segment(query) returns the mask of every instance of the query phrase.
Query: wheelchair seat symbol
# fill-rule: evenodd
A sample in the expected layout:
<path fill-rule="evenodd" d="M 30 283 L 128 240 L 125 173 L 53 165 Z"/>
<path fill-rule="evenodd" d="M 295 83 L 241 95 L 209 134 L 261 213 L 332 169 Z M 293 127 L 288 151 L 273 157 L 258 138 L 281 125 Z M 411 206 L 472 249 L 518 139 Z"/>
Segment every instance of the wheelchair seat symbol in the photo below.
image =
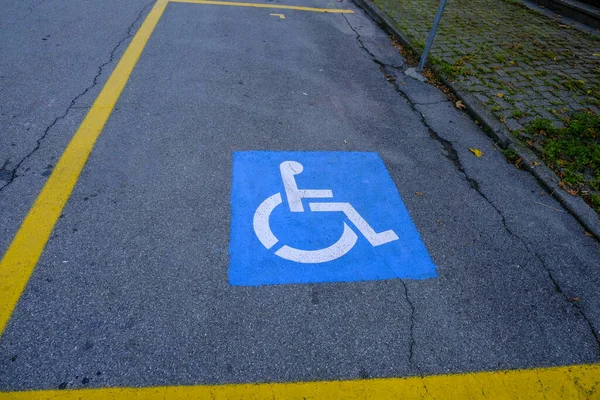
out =
<path fill-rule="evenodd" d="M 353 248 L 357 241 L 358 237 L 354 230 L 344 221 L 344 229 L 342 235 L 337 242 L 326 248 L 315 250 L 303 250 L 284 245 L 274 254 L 284 259 L 300 263 L 322 263 L 334 260 L 343 256 Z M 376 233 L 351 204 L 346 202 L 309 202 L 308 205 L 311 212 L 340 212 L 344 213 L 353 226 L 363 235 L 372 246 L 379 246 L 399 239 L 393 230 Z M 290 212 L 306 212 L 301 199 L 319 199 L 334 198 L 332 190 L 312 190 L 298 189 L 294 176 L 303 172 L 303 166 L 297 161 L 285 161 L 280 164 L 280 169 Z M 283 202 L 281 193 L 276 193 L 269 197 L 261 203 L 254 214 L 253 227 L 258 238 L 266 249 L 270 249 L 279 241 L 272 231 L 269 224 L 270 216 L 274 209 Z"/>

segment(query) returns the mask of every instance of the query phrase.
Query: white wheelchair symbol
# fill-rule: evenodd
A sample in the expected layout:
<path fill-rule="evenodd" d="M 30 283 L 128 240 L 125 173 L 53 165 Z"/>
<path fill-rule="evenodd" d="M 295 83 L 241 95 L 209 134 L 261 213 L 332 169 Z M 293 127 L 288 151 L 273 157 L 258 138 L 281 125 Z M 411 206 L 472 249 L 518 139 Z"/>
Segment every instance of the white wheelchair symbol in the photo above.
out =
<path fill-rule="evenodd" d="M 302 250 L 285 245 L 274 253 L 284 259 L 300 263 L 322 263 L 334 260 L 344 255 L 353 248 L 357 241 L 358 237 L 352 228 L 344 222 L 344 228 L 341 238 L 331 246 L 316 250 Z M 340 202 L 308 202 L 310 211 L 317 212 L 343 212 L 353 225 L 367 240 L 373 246 L 378 246 L 400 239 L 392 229 L 377 234 L 354 208 L 350 203 Z M 305 212 L 301 199 L 312 199 L 333 198 L 332 190 L 298 190 L 294 176 L 299 174 L 303 171 L 303 167 L 300 163 L 293 161 L 285 161 L 279 166 L 289 206 L 290 212 Z M 270 249 L 279 241 L 272 232 L 269 223 L 270 216 L 274 209 L 283 202 L 281 193 L 276 193 L 262 202 L 254 214 L 253 225 L 256 235 L 266 249 Z"/>

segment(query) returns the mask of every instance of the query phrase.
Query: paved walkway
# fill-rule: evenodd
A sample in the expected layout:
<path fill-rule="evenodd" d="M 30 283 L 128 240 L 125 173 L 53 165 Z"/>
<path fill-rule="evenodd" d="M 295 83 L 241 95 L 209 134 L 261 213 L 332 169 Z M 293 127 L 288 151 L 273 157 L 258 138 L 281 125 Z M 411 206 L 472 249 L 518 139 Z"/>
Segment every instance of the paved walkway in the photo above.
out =
<path fill-rule="evenodd" d="M 519 130 L 536 117 L 546 118 L 558 123 L 560 119 L 578 110 L 587 109 L 597 113 L 600 105 L 600 40 L 591 35 L 570 28 L 535 12 L 514 1 L 480 0 L 449 0 L 431 54 L 431 60 L 440 65 L 443 71 L 476 97 L 512 131 Z M 439 2 L 419 0 L 375 0 L 376 4 L 385 11 L 415 46 L 423 48 Z"/>

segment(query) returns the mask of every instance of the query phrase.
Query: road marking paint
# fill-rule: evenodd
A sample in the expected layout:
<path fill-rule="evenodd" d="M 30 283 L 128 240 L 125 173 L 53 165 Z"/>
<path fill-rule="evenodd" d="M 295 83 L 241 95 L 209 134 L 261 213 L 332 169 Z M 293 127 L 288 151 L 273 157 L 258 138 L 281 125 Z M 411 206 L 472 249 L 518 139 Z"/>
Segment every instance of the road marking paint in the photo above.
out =
<path fill-rule="evenodd" d="M 279 16 L 280 19 L 285 19 L 285 18 L 284 14 L 280 14 L 272 13 L 269 15 L 274 16 Z"/>
<path fill-rule="evenodd" d="M 419 377 L 334 381 L 282 383 L 241 384 L 194 386 L 171 386 L 136 388 L 112 388 L 10 392 L 0 393 L 0 400 L 73 399 L 99 400 L 104 399 L 202 399 L 206 398 L 234 400 L 269 399 L 374 399 L 380 400 L 391 399 L 493 399 L 497 400 L 514 399 L 588 399 L 597 398 L 600 394 L 600 364 L 520 370 L 501 371 Z"/>
<path fill-rule="evenodd" d="M 41 254 L 91 152 L 94 145 L 113 109 L 134 67 L 168 3 L 174 1 L 158 0 L 144 21 L 67 147 L 9 246 L 0 263 L 0 338 L 12 313 L 38 261 Z M 215 1 L 178 0 L 179 3 L 207 4 L 285 9 L 334 13 L 353 13 L 353 10 L 328 9 L 268 4 L 242 3 Z"/>
<path fill-rule="evenodd" d="M 600 364 L 501 371 L 419 377 L 337 381 L 186 386 L 171 386 L 136 388 L 112 388 L 0 392 L 0 399 L 102 399 L 109 398 L 130 400 L 135 398 L 154 399 L 178 399 L 214 397 L 225 399 L 261 399 L 265 398 L 294 399 L 306 398 L 321 399 L 343 398 L 348 399 L 370 398 L 379 399 L 420 399 L 424 398 L 447 399 L 461 398 L 484 399 L 552 399 L 556 398 L 583 399 L 598 398 L 600 389 Z M 0 263 L 0 337 L 64 207 L 84 166 L 132 71 L 167 5 L 170 0 L 158 0 L 144 21 L 51 174 Z M 192 0 L 171 0 L 171 2 L 271 8 L 332 13 L 354 13 L 350 10 L 330 9 L 278 5 Z"/>
<path fill-rule="evenodd" d="M 389 279 L 426 279 L 436 277 L 436 268 L 383 162 L 376 152 L 293 152 L 247 151 L 233 153 L 231 205 L 231 228 L 229 281 L 231 285 L 257 286 L 271 284 L 288 284 L 330 282 L 350 282 Z M 281 242 L 279 249 L 273 247 Z"/>
<path fill-rule="evenodd" d="M 253 3 L 205 0 L 169 0 L 173 3 L 187 3 L 196 4 L 215 5 L 262 8 L 282 9 L 328 13 L 334 13 L 353 14 L 354 11 L 347 9 L 319 8 L 275 4 Z"/>
<path fill-rule="evenodd" d="M 0 264 L 0 333 L 1 337 L 14 308 L 32 273 L 55 225 L 68 199 L 96 141 L 111 113 L 130 75 L 168 2 L 164 0 L 158 0 L 137 32 L 83 121 L 74 135 L 15 236 Z"/>

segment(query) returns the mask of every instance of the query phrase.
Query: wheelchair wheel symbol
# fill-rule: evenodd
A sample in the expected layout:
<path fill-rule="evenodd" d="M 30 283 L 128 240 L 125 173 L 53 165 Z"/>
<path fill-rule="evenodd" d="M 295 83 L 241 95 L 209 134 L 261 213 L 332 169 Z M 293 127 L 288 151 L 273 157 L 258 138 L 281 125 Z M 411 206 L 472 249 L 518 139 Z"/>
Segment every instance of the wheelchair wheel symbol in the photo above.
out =
<path fill-rule="evenodd" d="M 359 238 L 354 230 L 344 221 L 344 230 L 339 240 L 331 246 L 316 250 L 302 250 L 285 245 L 275 252 L 275 255 L 288 260 L 300 263 L 322 263 L 334 260 L 343 256 L 353 248 Z M 340 202 L 309 202 L 308 204 L 311 212 L 343 212 L 356 229 L 363 235 L 372 246 L 378 246 L 400 239 L 392 229 L 377 234 L 354 208 L 350 203 Z M 297 188 L 294 176 L 300 174 L 303 170 L 303 166 L 295 161 L 285 161 L 279 166 L 285 190 L 289 208 L 291 212 L 305 212 L 301 199 L 333 198 L 332 190 L 301 190 Z M 270 216 L 274 209 L 284 202 L 280 192 L 269 197 L 261 203 L 254 214 L 253 227 L 258 238 L 266 249 L 270 249 L 279 242 L 271 230 L 269 222 Z"/>

